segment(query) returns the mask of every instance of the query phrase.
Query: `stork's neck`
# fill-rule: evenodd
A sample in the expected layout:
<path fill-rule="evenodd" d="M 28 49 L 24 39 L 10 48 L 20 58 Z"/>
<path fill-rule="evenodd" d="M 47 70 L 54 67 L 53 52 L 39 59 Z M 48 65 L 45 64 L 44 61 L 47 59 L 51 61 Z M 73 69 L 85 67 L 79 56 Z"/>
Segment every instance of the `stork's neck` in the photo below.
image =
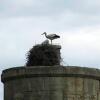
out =
<path fill-rule="evenodd" d="M 47 38 L 47 33 L 46 32 L 44 33 Z"/>

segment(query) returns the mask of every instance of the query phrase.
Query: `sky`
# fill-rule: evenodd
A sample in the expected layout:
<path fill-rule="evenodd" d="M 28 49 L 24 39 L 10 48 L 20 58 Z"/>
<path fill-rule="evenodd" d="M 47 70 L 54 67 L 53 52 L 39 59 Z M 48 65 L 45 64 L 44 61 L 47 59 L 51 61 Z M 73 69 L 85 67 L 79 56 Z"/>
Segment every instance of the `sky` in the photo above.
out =
<path fill-rule="evenodd" d="M 49 34 L 56 34 L 60 35 L 61 38 L 53 41 L 54 44 L 58 44 L 62 47 L 61 51 L 61 55 L 63 60 L 62 64 L 66 66 L 66 65 L 71 66 L 76 66 L 98 68 L 100 69 L 100 61 L 99 63 L 100 57 L 100 0 L 0 0 L 0 75 L 2 72 L 2 70 L 13 67 L 24 66 L 26 62 L 26 58 L 28 50 L 33 46 L 37 44 L 40 44 L 46 39 L 45 36 L 40 35 L 44 32 L 46 32 Z M 3 85 L 4 84 L 0 83 L 0 100 L 3 100 Z"/>

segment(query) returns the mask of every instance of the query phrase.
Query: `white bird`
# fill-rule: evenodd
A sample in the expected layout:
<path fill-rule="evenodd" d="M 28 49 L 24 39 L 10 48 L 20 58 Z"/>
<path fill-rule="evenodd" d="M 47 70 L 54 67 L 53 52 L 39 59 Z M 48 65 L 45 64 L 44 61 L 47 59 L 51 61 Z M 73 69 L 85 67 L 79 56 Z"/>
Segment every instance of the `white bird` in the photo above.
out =
<path fill-rule="evenodd" d="M 48 36 L 46 32 L 45 32 L 41 35 L 45 34 L 45 37 L 51 40 L 51 44 L 52 44 L 52 40 L 53 40 L 61 37 L 55 34 L 49 34 Z"/>
<path fill-rule="evenodd" d="M 46 40 L 42 42 L 42 45 L 48 45 L 49 44 L 49 40 Z"/>

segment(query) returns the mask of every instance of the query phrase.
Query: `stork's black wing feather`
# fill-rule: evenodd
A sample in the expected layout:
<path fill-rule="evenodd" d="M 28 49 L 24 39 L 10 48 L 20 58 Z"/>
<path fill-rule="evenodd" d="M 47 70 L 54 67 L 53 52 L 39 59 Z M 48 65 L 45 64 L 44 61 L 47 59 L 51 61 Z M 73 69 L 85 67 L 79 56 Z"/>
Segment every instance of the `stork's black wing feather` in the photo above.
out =
<path fill-rule="evenodd" d="M 59 35 L 55 35 L 56 38 L 60 38 L 60 36 Z"/>

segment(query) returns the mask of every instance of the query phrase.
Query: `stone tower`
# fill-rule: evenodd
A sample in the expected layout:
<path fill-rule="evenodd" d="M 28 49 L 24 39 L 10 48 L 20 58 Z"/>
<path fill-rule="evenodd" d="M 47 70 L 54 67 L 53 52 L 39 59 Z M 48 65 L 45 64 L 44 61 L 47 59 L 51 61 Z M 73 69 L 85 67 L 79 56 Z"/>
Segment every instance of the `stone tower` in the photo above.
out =
<path fill-rule="evenodd" d="M 64 66 L 57 65 L 53 66 L 36 66 L 24 67 L 26 66 L 20 67 L 16 67 L 7 69 L 3 71 L 1 76 L 1 80 L 4 84 L 4 100 L 100 100 L 100 70 L 98 69 L 82 67 L 72 66 Z M 58 57 L 59 55 L 59 50 L 58 52 Z"/>
<path fill-rule="evenodd" d="M 4 84 L 4 100 L 100 100 L 100 70 L 91 68 L 74 67 L 68 66 L 53 66 L 55 67 L 47 66 L 42 66 L 38 67 L 37 66 L 33 67 L 20 67 L 7 69 L 3 71 L 2 76 L 2 81 Z"/>

